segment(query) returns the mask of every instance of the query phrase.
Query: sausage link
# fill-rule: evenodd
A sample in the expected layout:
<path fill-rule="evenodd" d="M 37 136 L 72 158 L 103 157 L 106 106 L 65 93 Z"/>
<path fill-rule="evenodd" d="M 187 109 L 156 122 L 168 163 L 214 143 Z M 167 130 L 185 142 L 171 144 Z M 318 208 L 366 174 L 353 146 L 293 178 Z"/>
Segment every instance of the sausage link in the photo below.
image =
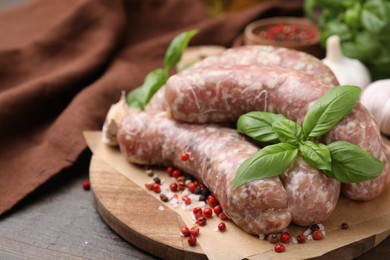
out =
<path fill-rule="evenodd" d="M 235 121 L 238 116 L 247 112 L 259 110 L 283 114 L 291 119 L 301 123 L 310 105 L 332 87 L 332 84 L 327 84 L 315 77 L 299 71 L 289 70 L 275 66 L 233 66 L 229 68 L 204 68 L 194 69 L 189 73 L 184 73 L 173 76 L 168 80 L 165 94 L 172 116 L 179 120 L 197 123 Z M 381 145 L 382 141 L 379 130 L 374 120 L 364 107 L 358 103 L 352 112 L 343 119 L 330 131 L 326 138 L 327 143 L 342 140 L 350 142 L 369 152 L 378 159 L 382 159 L 380 155 L 382 150 Z M 382 172 L 383 177 L 364 183 L 343 185 L 343 194 L 349 198 L 356 200 L 371 200 L 381 194 L 388 181 L 389 169 Z M 381 185 L 382 178 L 386 181 L 385 185 Z M 361 185 L 366 188 L 362 190 L 358 190 Z"/>
<path fill-rule="evenodd" d="M 253 181 L 236 189 L 233 188 L 233 183 L 236 172 L 242 162 L 257 152 L 258 148 L 243 139 L 235 130 L 213 125 L 200 125 L 179 123 L 167 118 L 166 113 L 155 113 L 139 112 L 128 115 L 122 122 L 118 135 L 120 149 L 130 162 L 141 164 L 153 164 L 174 165 L 201 180 L 216 196 L 227 215 L 240 227 L 247 232 L 256 235 L 277 232 L 288 226 L 291 221 L 291 216 L 287 208 L 287 195 L 282 183 L 278 177 L 268 178 Z M 190 155 L 190 159 L 186 161 L 180 160 L 180 154 L 185 151 Z"/>
<path fill-rule="evenodd" d="M 285 68 L 302 71 L 320 78 L 326 83 L 334 85 L 339 85 L 339 84 L 333 72 L 321 61 L 315 57 L 304 52 L 302 52 L 291 49 L 281 47 L 257 45 L 250 46 L 245 46 L 229 49 L 217 55 L 208 57 L 193 66 L 196 68 L 236 65 L 255 65 L 262 66 L 277 65 Z"/>
<path fill-rule="evenodd" d="M 317 223 L 321 223 L 327 219 L 335 209 L 340 193 L 340 182 L 325 175 L 320 171 L 307 164 L 302 158 L 299 158 L 280 176 L 286 190 L 288 199 L 288 208 L 292 216 L 292 220 L 296 225 L 307 226 Z"/>

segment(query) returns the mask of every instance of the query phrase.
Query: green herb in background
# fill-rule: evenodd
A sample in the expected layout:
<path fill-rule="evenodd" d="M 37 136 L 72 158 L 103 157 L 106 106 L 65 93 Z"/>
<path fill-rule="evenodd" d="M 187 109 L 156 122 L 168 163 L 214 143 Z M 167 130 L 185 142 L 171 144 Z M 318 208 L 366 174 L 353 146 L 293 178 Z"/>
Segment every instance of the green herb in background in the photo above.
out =
<path fill-rule="evenodd" d="M 304 119 L 302 128 L 295 122 L 288 119 L 283 116 L 265 112 L 250 112 L 241 116 L 237 122 L 237 131 L 247 135 L 258 141 L 265 142 L 281 142 L 267 146 L 242 163 L 238 169 L 234 182 L 234 187 L 238 187 L 256 179 L 276 176 L 282 174 L 291 164 L 299 154 L 308 164 L 321 170 L 327 175 L 342 182 L 360 182 L 378 177 L 384 168 L 384 163 L 360 148 L 347 142 L 335 142 L 328 145 L 317 143 L 310 139 L 324 135 L 334 127 L 338 121 L 351 112 L 359 97 L 361 88 L 353 86 L 338 86 L 329 90 L 311 106 Z"/>
<path fill-rule="evenodd" d="M 316 21 L 321 29 L 321 45 L 325 48 L 327 38 L 332 35 L 339 35 L 341 42 L 341 47 L 344 55 L 348 57 L 357 59 L 363 62 L 368 68 L 372 77 L 374 80 L 381 79 L 390 78 L 390 1 L 386 0 L 350 0 L 340 1 L 318 0 L 305 0 L 304 7 L 306 16 Z"/>
<path fill-rule="evenodd" d="M 145 106 L 156 92 L 167 82 L 169 75 L 169 70 L 175 67 L 180 60 L 183 53 L 192 37 L 199 31 L 196 30 L 192 30 L 187 32 L 183 32 L 174 38 L 168 47 L 164 59 L 164 69 L 157 69 L 149 73 L 146 77 L 142 85 L 130 92 L 127 96 L 127 102 L 128 106 L 137 109 L 144 110 Z"/>

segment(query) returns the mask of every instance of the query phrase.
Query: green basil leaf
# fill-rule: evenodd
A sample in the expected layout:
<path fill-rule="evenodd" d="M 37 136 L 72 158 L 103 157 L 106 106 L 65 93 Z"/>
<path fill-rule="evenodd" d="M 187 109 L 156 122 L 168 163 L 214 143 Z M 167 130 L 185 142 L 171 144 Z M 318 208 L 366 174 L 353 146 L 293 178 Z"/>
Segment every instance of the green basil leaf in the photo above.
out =
<path fill-rule="evenodd" d="M 148 74 L 145 79 L 142 85 L 129 93 L 127 97 L 127 103 L 129 107 L 131 107 L 143 110 L 153 95 L 165 84 L 168 79 L 168 75 L 166 71 L 162 69 L 156 69 Z"/>
<path fill-rule="evenodd" d="M 249 182 L 254 180 L 263 178 L 276 176 L 284 172 L 290 165 L 294 160 L 298 153 L 298 149 L 291 144 L 283 143 L 276 144 L 267 146 L 258 152 L 252 157 L 243 162 L 238 169 L 234 181 L 234 187 L 236 188 Z"/>
<path fill-rule="evenodd" d="M 302 141 L 299 145 L 299 149 L 301 153 L 302 158 L 309 164 L 314 167 L 321 170 L 327 171 L 331 171 L 331 156 L 329 151 L 326 145 L 319 143 L 315 143 L 311 141 Z"/>
<path fill-rule="evenodd" d="M 258 141 L 263 142 L 271 142 L 273 143 L 278 142 L 278 138 L 272 126 L 272 123 L 284 117 L 284 116 L 266 112 L 259 112 L 251 112 L 244 114 L 240 116 L 237 122 L 237 131 L 246 135 Z"/>
<path fill-rule="evenodd" d="M 303 121 L 303 130 L 306 137 L 307 138 L 319 137 L 326 133 L 331 129 L 346 115 L 352 111 L 360 95 L 361 89 L 358 87 L 345 85 L 347 86 L 340 86 L 332 88 L 329 90 L 311 106 Z"/>
<path fill-rule="evenodd" d="M 326 172 L 328 174 L 341 182 L 348 183 L 360 182 L 365 181 L 376 178 L 380 175 L 384 168 L 384 162 L 381 161 L 372 156 L 371 154 L 363 150 L 357 146 L 345 141 L 338 141 L 328 145 L 332 160 L 331 165 L 332 169 L 330 173 Z"/>
<path fill-rule="evenodd" d="M 193 30 L 185 32 L 184 32 L 176 36 L 169 45 L 165 55 L 164 62 L 164 67 L 165 69 L 174 68 L 178 62 L 179 62 L 184 51 L 192 37 L 196 34 L 197 34 L 198 30 Z"/>
<path fill-rule="evenodd" d="M 286 118 L 282 118 L 272 123 L 272 127 L 274 130 L 278 138 L 281 142 L 292 144 L 292 145 L 297 146 L 299 143 L 303 138 L 303 134 L 301 126 L 299 125 L 295 122 Z"/>

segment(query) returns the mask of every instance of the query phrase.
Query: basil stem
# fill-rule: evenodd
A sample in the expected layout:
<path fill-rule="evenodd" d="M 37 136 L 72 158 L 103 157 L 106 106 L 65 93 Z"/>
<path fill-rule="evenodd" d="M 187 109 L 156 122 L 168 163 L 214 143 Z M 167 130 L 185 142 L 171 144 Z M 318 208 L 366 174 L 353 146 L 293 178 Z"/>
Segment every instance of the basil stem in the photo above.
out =
<path fill-rule="evenodd" d="M 246 135 L 257 141 L 268 143 L 274 143 L 279 142 L 278 136 L 276 134 L 272 126 L 273 122 L 285 117 L 284 116 L 266 112 L 255 112 L 250 112 L 240 116 L 237 122 L 237 131 Z"/>
<path fill-rule="evenodd" d="M 192 37 L 199 31 L 196 30 L 192 30 L 187 32 L 183 32 L 174 38 L 168 47 L 164 59 L 164 69 L 157 69 L 149 73 L 146 77 L 142 85 L 130 92 L 127 96 L 127 102 L 128 106 L 134 108 L 138 109 L 143 110 L 152 97 L 167 81 L 169 76 L 168 72 L 170 68 L 174 68 L 178 62 L 179 62 L 184 51 Z"/>
<path fill-rule="evenodd" d="M 360 95 L 361 90 L 359 87 L 346 85 L 332 88 L 329 90 L 311 106 L 304 119 L 303 124 L 303 130 L 306 138 L 310 138 L 322 136 L 335 126 L 342 118 L 352 111 Z"/>
<path fill-rule="evenodd" d="M 290 165 L 294 160 L 298 153 L 298 149 L 294 146 L 290 144 L 286 143 L 280 143 L 276 144 L 267 146 L 258 152 L 252 157 L 244 161 L 240 166 L 237 171 L 234 181 L 234 187 L 236 188 L 249 182 L 254 180 L 263 178 L 276 176 L 284 172 Z"/>
<path fill-rule="evenodd" d="M 325 172 L 325 173 L 341 182 L 351 183 L 354 182 L 360 182 L 369 180 L 378 177 L 384 169 L 384 162 L 381 161 L 372 156 L 371 154 L 363 150 L 357 146 L 345 141 L 338 141 L 328 145 L 332 160 L 331 164 L 332 172 Z"/>

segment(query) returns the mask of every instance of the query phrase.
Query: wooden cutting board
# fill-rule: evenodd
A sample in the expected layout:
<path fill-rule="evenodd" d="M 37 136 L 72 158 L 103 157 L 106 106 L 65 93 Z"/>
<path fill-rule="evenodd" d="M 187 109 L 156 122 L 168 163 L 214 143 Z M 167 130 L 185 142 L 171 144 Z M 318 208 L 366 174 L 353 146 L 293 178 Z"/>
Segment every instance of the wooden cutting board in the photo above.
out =
<path fill-rule="evenodd" d="M 104 160 L 97 156 L 93 155 L 90 166 L 90 180 L 96 209 L 106 223 L 116 232 L 127 241 L 141 249 L 154 255 L 164 259 L 208 259 L 199 245 L 194 247 L 189 246 L 186 240 L 180 236 L 180 230 L 185 224 L 179 215 L 173 210 L 166 207 L 162 210 L 156 210 L 163 204 L 160 200 L 150 195 L 150 191 L 135 184 L 130 180 L 111 166 Z M 358 256 L 371 249 L 390 235 L 390 230 L 387 229 L 353 243 L 333 249 L 322 256 L 321 259 L 326 259 L 336 257 L 339 259 L 350 259 Z M 141 173 L 143 169 L 139 169 Z"/>

